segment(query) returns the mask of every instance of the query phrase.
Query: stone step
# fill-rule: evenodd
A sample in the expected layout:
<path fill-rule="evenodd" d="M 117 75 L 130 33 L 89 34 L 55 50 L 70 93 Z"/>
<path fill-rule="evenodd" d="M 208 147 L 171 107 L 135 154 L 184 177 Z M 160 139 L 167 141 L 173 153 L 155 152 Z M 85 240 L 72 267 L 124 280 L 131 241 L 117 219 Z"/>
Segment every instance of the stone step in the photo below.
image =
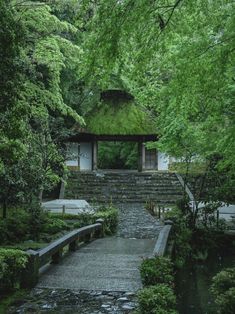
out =
<path fill-rule="evenodd" d="M 183 194 L 181 185 L 174 173 L 156 173 L 120 172 L 99 172 L 101 173 L 93 172 L 69 172 L 68 183 L 66 187 L 65 194 L 65 198 L 79 198 L 87 200 L 88 202 L 105 203 L 110 202 L 110 198 L 114 202 L 122 202 L 133 203 L 138 202 L 142 204 L 146 203 L 147 200 L 151 199 L 160 204 L 174 204 L 177 199 L 181 198 Z"/>

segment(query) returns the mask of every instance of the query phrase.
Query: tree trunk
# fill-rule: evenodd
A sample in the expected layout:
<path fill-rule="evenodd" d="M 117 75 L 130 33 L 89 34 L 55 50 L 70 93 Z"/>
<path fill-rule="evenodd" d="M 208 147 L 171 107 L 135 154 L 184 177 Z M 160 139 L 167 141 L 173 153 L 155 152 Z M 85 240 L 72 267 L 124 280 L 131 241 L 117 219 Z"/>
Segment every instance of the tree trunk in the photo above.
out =
<path fill-rule="evenodd" d="M 4 220 L 7 216 L 7 202 L 4 198 L 3 205 L 3 213 L 2 216 Z"/>
<path fill-rule="evenodd" d="M 43 193 L 43 189 L 40 189 L 38 197 L 39 201 L 40 206 L 42 202 Z"/>

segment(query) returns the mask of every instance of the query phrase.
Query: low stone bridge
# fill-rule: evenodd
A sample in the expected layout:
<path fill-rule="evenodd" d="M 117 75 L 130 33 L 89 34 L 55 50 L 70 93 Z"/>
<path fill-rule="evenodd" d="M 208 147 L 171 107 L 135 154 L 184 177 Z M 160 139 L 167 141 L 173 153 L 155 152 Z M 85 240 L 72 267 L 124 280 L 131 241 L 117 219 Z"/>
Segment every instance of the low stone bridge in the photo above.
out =
<path fill-rule="evenodd" d="M 31 313 L 32 311 L 40 313 L 82 313 L 86 314 L 101 313 L 130 313 L 136 308 L 136 293 L 142 286 L 139 269 L 142 259 L 152 255 L 160 231 L 164 227 L 144 209 L 142 205 L 137 204 L 125 205 L 118 205 L 120 213 L 120 221 L 116 236 L 101 238 L 95 240 L 82 247 L 74 252 L 69 252 L 62 258 L 58 264 L 46 265 L 43 269 L 37 285 L 32 291 L 27 300 L 19 307 L 10 309 L 8 313 Z M 50 251 L 55 262 L 59 255 L 51 247 Z M 45 252 L 41 256 L 49 253 L 45 248 Z M 87 231 L 85 228 L 83 232 L 85 235 Z M 72 242 L 70 245 L 73 249 Z"/>
<path fill-rule="evenodd" d="M 139 268 L 142 258 L 149 256 L 153 251 L 155 243 L 155 239 L 125 239 L 114 237 L 107 237 L 109 238 L 98 239 L 75 252 L 70 254 L 62 260 L 59 264 L 49 268 L 41 277 L 37 287 L 42 288 L 53 288 L 83 290 L 110 291 L 124 291 L 135 292 L 142 287 L 141 280 L 138 268 Z"/>

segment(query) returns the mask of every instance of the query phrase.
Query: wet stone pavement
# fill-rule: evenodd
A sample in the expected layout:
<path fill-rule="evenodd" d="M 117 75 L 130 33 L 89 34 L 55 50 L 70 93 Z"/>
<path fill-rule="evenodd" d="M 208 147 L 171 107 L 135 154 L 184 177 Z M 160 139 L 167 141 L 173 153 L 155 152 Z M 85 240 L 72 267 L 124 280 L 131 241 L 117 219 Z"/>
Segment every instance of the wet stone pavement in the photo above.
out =
<path fill-rule="evenodd" d="M 145 209 L 143 204 L 133 203 L 135 204 L 118 204 L 116 205 L 119 210 L 119 223 L 117 232 L 117 236 L 124 238 L 150 239 L 156 239 L 159 233 L 162 228 L 162 224 L 155 218 Z"/>
<path fill-rule="evenodd" d="M 136 294 L 131 292 L 121 292 L 89 291 L 79 291 L 47 289 L 42 289 L 34 288 L 28 297 L 21 301 L 22 305 L 18 304 L 8 309 L 8 314 L 19 313 L 19 314 L 42 313 L 78 314 L 103 314 L 111 313 L 115 314 L 132 313 L 135 308 L 137 307 Z"/>
<path fill-rule="evenodd" d="M 142 259 L 150 255 L 152 252 L 162 225 L 145 210 L 143 205 L 137 204 L 124 205 L 119 203 L 119 224 L 116 236 L 95 240 L 86 246 L 66 257 L 57 265 L 50 266 L 48 270 L 41 276 L 37 287 L 32 290 L 29 296 L 19 302 L 8 310 L 7 314 L 20 313 L 55 313 L 62 314 L 66 313 L 93 314 L 103 314 L 107 313 L 116 314 L 120 314 L 133 313 L 137 307 L 137 291 L 142 287 L 139 270 Z"/>

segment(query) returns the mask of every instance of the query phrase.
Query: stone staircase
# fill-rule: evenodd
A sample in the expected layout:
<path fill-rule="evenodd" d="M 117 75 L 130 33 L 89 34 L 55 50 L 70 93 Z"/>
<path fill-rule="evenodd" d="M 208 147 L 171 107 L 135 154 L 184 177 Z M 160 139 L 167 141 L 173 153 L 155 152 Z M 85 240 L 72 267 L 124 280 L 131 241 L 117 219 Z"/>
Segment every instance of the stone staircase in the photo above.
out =
<path fill-rule="evenodd" d="M 149 172 L 145 172 L 139 173 L 135 171 L 107 171 L 87 172 L 71 171 L 69 174 L 65 191 L 65 198 L 70 199 L 84 199 L 92 204 L 100 204 L 112 202 L 115 203 L 132 203 L 145 204 L 149 199 L 160 205 L 170 205 L 175 203 L 177 199 L 182 198 L 183 192 L 182 187 L 175 174 L 173 173 Z"/>

